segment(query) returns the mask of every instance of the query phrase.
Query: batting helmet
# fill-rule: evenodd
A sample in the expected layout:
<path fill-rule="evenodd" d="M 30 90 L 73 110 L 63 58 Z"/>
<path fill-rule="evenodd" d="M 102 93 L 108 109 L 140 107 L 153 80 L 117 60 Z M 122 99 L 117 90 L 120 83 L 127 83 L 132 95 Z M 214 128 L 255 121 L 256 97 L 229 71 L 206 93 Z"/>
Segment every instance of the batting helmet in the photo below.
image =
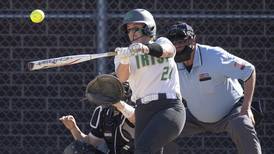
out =
<path fill-rule="evenodd" d="M 142 33 L 145 35 L 152 36 L 156 36 L 156 24 L 154 18 L 150 12 L 144 9 L 134 9 L 126 13 L 125 18 L 124 16 L 123 22 L 121 26 L 122 31 L 126 32 L 127 28 L 126 30 L 127 27 L 126 27 L 128 23 L 144 23 L 145 25 L 146 26 L 142 29 Z"/>
<path fill-rule="evenodd" d="M 184 39 L 187 37 L 189 37 L 193 38 L 195 35 L 193 28 L 189 25 L 183 22 L 179 22 L 173 25 L 168 29 L 167 38 L 171 40 L 172 41 L 174 41 Z"/>

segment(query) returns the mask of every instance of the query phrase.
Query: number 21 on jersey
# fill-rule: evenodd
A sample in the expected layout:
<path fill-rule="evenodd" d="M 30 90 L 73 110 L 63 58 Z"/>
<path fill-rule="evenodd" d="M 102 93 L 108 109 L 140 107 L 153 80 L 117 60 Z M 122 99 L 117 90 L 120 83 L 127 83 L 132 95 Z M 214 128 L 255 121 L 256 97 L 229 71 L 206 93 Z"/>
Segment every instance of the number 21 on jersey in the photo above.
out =
<path fill-rule="evenodd" d="M 168 67 L 170 66 L 165 66 L 163 69 L 163 74 L 162 72 L 161 80 L 166 80 L 171 79 L 171 75 L 173 70 L 173 68 Z"/>

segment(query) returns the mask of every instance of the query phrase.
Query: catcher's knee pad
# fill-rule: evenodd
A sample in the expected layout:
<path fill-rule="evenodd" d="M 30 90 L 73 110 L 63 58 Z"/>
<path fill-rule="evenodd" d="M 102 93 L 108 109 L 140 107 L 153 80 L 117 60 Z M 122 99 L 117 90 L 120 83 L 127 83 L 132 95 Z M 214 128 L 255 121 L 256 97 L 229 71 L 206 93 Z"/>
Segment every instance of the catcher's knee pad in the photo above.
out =
<path fill-rule="evenodd" d="M 159 150 L 147 148 L 136 148 L 134 152 L 134 154 L 162 154 L 163 152 L 163 148 L 157 149 Z"/>
<path fill-rule="evenodd" d="M 98 150 L 92 145 L 79 141 L 75 141 L 73 142 L 66 147 L 64 151 L 64 154 L 77 154 L 75 153 L 80 154 L 104 154 L 104 153 Z"/>

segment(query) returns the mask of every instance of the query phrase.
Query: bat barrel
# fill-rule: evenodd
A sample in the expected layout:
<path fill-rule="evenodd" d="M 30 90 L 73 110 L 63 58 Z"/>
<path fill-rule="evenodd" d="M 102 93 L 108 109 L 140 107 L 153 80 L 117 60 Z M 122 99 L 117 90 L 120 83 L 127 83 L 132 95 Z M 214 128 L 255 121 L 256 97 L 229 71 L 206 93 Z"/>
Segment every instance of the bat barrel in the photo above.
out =
<path fill-rule="evenodd" d="M 74 55 L 61 57 L 55 58 L 53 58 L 41 60 L 29 62 L 27 66 L 30 71 L 35 70 L 50 68 L 63 66 L 67 65 L 71 65 L 76 64 L 87 61 L 99 58 L 107 57 L 111 56 L 115 56 L 116 54 L 116 52 L 105 52 L 107 53 L 92 54 L 88 54 Z"/>

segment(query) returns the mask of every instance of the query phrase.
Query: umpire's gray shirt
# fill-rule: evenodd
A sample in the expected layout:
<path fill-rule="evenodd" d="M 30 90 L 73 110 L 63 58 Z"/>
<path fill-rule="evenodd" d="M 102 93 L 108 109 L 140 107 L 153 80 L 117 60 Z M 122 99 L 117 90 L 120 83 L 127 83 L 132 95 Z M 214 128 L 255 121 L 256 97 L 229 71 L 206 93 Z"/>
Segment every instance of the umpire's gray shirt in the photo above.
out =
<path fill-rule="evenodd" d="M 228 113 L 236 102 L 243 96 L 243 90 L 237 79 L 246 80 L 250 77 L 254 69 L 253 65 L 246 61 L 229 53 L 223 49 L 219 47 L 211 47 L 211 46 L 196 44 L 196 50 L 194 56 L 194 62 L 192 68 L 190 72 L 187 71 L 185 67 L 182 63 L 178 63 L 178 67 L 180 80 L 180 87 L 182 96 L 187 102 L 188 108 L 191 113 L 199 120 L 203 122 L 208 122 L 210 123 L 218 121 Z"/>

